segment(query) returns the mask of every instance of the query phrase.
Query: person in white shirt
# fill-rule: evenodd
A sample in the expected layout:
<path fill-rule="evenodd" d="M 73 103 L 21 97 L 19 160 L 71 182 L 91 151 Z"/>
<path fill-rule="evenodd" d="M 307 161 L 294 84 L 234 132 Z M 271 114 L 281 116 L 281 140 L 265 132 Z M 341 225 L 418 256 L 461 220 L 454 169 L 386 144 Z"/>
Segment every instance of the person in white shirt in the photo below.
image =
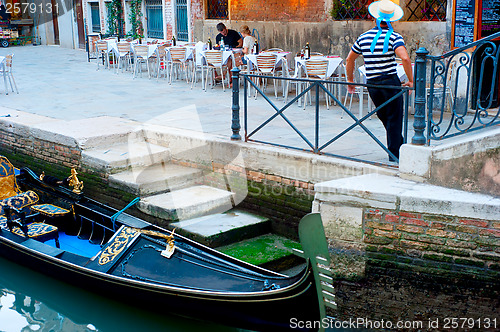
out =
<path fill-rule="evenodd" d="M 244 55 L 245 54 L 251 54 L 256 40 L 251 34 L 249 27 L 246 25 L 242 25 L 240 29 L 240 32 L 243 37 L 243 46 L 242 46 Z"/>

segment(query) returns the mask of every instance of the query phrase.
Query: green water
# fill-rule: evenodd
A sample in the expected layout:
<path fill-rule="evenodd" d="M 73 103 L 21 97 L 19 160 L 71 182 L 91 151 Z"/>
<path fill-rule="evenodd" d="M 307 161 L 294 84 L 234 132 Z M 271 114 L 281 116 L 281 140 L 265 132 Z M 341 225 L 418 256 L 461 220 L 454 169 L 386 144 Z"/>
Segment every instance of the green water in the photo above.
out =
<path fill-rule="evenodd" d="M 172 331 L 235 332 L 243 330 L 208 323 L 171 315 L 167 313 L 163 315 L 152 314 L 140 309 L 140 304 L 133 306 L 111 300 L 102 296 L 85 291 L 28 269 L 0 257 L 0 332 L 26 332 L 30 331 L 51 332 L 71 332 L 90 331 L 111 332 L 132 331 L 136 332 L 159 331 Z"/>

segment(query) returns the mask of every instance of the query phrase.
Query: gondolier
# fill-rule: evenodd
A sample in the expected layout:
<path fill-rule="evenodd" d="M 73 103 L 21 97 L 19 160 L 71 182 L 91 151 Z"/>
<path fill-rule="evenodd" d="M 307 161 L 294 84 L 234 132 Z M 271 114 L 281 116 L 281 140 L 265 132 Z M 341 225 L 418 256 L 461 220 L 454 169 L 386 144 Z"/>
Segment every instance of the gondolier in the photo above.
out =
<path fill-rule="evenodd" d="M 346 60 L 347 82 L 354 82 L 354 67 L 356 58 L 361 54 L 365 62 L 367 83 L 382 86 L 400 86 L 401 82 L 396 72 L 396 56 L 401 59 L 408 81 L 402 86 L 413 87 L 413 77 L 410 58 L 407 52 L 403 38 L 399 33 L 393 31 L 391 23 L 400 20 L 403 16 L 403 11 L 400 6 L 389 0 L 381 0 L 372 3 L 368 8 L 369 12 L 376 20 L 376 26 L 368 31 L 360 35 L 352 47 Z M 403 96 L 401 95 L 377 111 L 377 115 L 386 129 L 388 150 L 390 151 L 389 160 L 394 161 L 399 158 L 399 149 L 403 142 L 402 132 L 403 110 Z M 369 88 L 368 92 L 376 108 L 401 91 L 397 89 Z M 355 85 L 348 85 L 348 93 L 355 93 Z"/>

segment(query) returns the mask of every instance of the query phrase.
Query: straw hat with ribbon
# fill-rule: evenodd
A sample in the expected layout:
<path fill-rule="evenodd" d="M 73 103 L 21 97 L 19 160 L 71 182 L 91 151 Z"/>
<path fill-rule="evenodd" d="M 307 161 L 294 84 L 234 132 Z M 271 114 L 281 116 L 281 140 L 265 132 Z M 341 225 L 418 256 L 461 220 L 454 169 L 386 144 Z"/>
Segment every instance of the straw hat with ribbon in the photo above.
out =
<path fill-rule="evenodd" d="M 379 0 L 381 1 L 376 1 L 370 4 L 368 8 L 370 15 L 374 17 L 376 20 L 378 28 L 378 32 L 372 42 L 370 49 L 373 54 L 376 44 L 379 38 L 382 33 L 382 29 L 380 25 L 382 21 L 386 22 L 389 28 L 389 30 L 386 34 L 384 41 L 383 51 L 385 54 L 388 50 L 389 39 L 393 31 L 393 29 L 390 22 L 398 21 L 402 18 L 404 14 L 402 8 L 391 0 Z"/>

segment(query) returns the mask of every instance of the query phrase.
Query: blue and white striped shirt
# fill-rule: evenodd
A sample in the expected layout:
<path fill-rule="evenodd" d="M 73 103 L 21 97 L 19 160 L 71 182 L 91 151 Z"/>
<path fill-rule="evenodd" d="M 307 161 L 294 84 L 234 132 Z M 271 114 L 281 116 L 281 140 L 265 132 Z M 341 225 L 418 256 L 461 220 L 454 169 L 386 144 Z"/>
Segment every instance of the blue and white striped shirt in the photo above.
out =
<path fill-rule="evenodd" d="M 373 54 L 370 49 L 371 44 L 378 31 L 378 26 L 371 29 L 360 35 L 352 47 L 352 51 L 358 54 L 362 54 L 364 59 L 367 79 L 374 78 L 381 75 L 395 74 L 397 73 L 396 68 L 397 64 L 395 60 L 395 49 L 400 46 L 405 46 L 404 41 L 401 35 L 395 32 L 392 33 L 389 39 L 388 52 L 383 54 L 383 46 L 386 35 L 388 31 L 388 27 L 382 27 L 382 33 L 377 41 Z"/>

